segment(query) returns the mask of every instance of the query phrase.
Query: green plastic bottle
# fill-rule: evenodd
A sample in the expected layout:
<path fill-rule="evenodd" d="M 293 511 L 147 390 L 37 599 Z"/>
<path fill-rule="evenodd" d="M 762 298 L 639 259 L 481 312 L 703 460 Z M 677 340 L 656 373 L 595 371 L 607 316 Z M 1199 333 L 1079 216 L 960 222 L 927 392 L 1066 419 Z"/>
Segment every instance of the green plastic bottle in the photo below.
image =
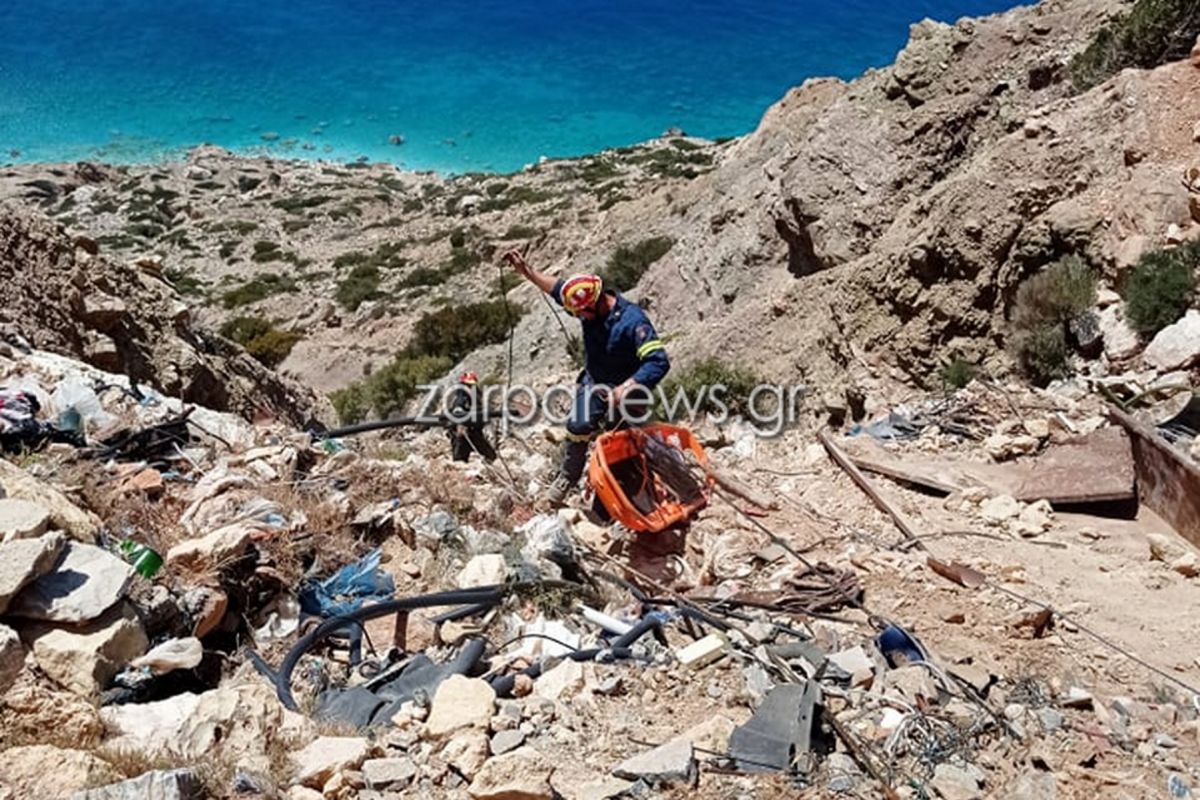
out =
<path fill-rule="evenodd" d="M 162 556 L 153 549 L 129 539 L 121 540 L 119 548 L 125 560 L 129 562 L 140 575 L 147 579 L 152 578 L 161 568 L 163 561 Z"/>

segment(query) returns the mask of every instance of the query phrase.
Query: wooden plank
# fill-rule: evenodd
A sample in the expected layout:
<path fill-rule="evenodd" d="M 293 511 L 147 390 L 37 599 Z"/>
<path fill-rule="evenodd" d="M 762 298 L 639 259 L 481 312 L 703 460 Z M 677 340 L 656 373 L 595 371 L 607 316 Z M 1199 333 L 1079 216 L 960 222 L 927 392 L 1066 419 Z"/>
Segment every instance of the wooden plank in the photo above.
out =
<path fill-rule="evenodd" d="M 1137 480 L 1138 499 L 1172 526 L 1175 531 L 1194 545 L 1200 548 L 1200 469 L 1159 436 L 1157 431 L 1118 409 L 1110 408 L 1107 416 L 1122 426 L 1131 436 Z"/>
<path fill-rule="evenodd" d="M 884 498 L 879 493 L 870 482 L 847 456 L 841 451 L 828 431 L 822 430 L 818 435 L 821 441 L 833 459 L 864 492 L 872 499 L 876 506 L 890 516 L 896 526 L 906 538 L 915 543 L 921 549 L 926 549 L 923 543 L 917 538 L 916 534 L 908 520 Z"/>

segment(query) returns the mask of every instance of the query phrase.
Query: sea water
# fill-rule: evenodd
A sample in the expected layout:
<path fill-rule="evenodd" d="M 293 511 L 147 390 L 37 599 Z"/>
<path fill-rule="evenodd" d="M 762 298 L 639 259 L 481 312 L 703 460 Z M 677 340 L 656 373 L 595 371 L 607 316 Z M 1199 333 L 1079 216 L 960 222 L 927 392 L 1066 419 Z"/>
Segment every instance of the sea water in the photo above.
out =
<path fill-rule="evenodd" d="M 542 157 L 572 156 L 642 141 L 672 128 L 708 138 L 745 134 L 786 90 L 812 76 L 854 77 L 869 67 L 889 64 L 907 39 L 909 25 L 927 16 L 945 21 L 1002 10 L 1013 3 L 1002 0 L 691 0 L 441 0 L 433 3 L 408 0 L 0 0 L 0 163 L 93 159 L 127 164 L 176 157 L 199 142 L 282 157 L 388 160 L 409 168 L 454 172 L 515 170 Z"/>

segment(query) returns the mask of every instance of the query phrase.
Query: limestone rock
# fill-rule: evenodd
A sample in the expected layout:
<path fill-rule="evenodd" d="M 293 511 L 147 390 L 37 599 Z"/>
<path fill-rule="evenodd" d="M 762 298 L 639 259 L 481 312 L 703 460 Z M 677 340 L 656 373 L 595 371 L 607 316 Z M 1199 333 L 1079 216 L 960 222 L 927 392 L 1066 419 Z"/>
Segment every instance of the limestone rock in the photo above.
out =
<path fill-rule="evenodd" d="M 525 733 L 517 729 L 509 729 L 507 730 L 502 730 L 495 734 L 490 741 L 489 746 L 490 752 L 494 755 L 501 755 L 514 750 L 524 744 L 525 738 Z"/>
<path fill-rule="evenodd" d="M 507 575 L 507 567 L 504 557 L 498 554 L 484 554 L 473 557 L 466 565 L 457 578 L 457 583 L 460 588 L 471 588 L 501 584 L 505 582 Z"/>
<path fill-rule="evenodd" d="M 1163 562 L 1169 564 L 1179 560 L 1190 553 L 1189 549 L 1175 537 L 1165 534 L 1152 533 L 1147 535 L 1151 560 Z"/>
<path fill-rule="evenodd" d="M 1193 66 L 1200 68 L 1200 36 L 1198 36 L 1197 41 L 1191 51 L 1190 56 L 1191 62 Z"/>
<path fill-rule="evenodd" d="M 1120 304 L 1114 304 L 1101 309 L 1097 315 L 1104 342 L 1104 351 L 1107 358 L 1113 361 L 1118 361 L 1130 358 L 1138 352 L 1142 345 L 1140 337 L 1127 323 L 1124 317 L 1123 308 Z"/>
<path fill-rule="evenodd" d="M 1057 782 L 1053 773 L 1030 769 L 1024 772 L 1005 788 L 1001 795 L 1009 800 L 1057 800 Z"/>
<path fill-rule="evenodd" d="M 94 755 L 80 750 L 62 749 L 48 745 L 15 746 L 0 753 L 0 787 L 8 787 L 14 791 L 17 798 L 36 798 L 40 800 L 65 800 L 73 794 L 90 786 L 120 781 L 123 777 L 110 765 Z"/>
<path fill-rule="evenodd" d="M 1022 511 L 1021 504 L 1010 495 L 1001 495 L 989 499 L 983 502 L 980 507 L 980 515 L 983 519 L 993 523 L 1003 523 L 1018 518 Z"/>
<path fill-rule="evenodd" d="M 686 739 L 678 738 L 628 759 L 612 770 L 615 776 L 633 781 L 644 780 L 652 786 L 672 784 L 681 784 L 690 785 L 696 779 L 696 768 L 692 743 Z"/>
<path fill-rule="evenodd" d="M 117 783 L 76 793 L 70 800 L 200 800 L 205 796 L 201 781 L 196 773 L 189 769 L 177 769 L 169 771 L 161 770 L 151 771 L 134 778 Z"/>
<path fill-rule="evenodd" d="M 467 790 L 472 800 L 552 800 L 554 793 L 549 780 L 555 768 L 533 747 L 525 746 L 509 753 L 490 759 L 475 777 Z"/>
<path fill-rule="evenodd" d="M 933 780 L 929 782 L 944 800 L 976 800 L 984 796 L 979 787 L 980 782 L 977 776 L 978 770 L 973 768 L 963 768 L 947 763 L 943 763 L 936 766 Z"/>
<path fill-rule="evenodd" d="M 24 649 L 15 630 L 0 623 L 0 695 L 5 694 L 13 684 L 23 668 L 25 656 Z"/>
<path fill-rule="evenodd" d="M 444 738 L 457 731 L 470 728 L 486 730 L 495 708 L 495 692 L 486 681 L 454 674 L 439 685 L 433 699 L 427 725 L 427 732 L 430 738 L 437 739 Z"/>
<path fill-rule="evenodd" d="M 1182 319 L 1160 331 L 1143 352 L 1143 359 L 1151 366 L 1162 371 L 1168 371 L 1188 368 L 1200 361 L 1200 311 L 1191 308 Z"/>
<path fill-rule="evenodd" d="M 546 672 L 535 680 L 534 694 L 557 702 L 563 695 L 572 696 L 582 690 L 587 683 L 590 676 L 594 679 L 595 669 L 593 665 L 574 661 L 570 659 L 565 659 L 556 666 Z"/>
<path fill-rule="evenodd" d="M 124 595 L 135 572 L 130 565 L 99 547 L 77 542 L 70 542 L 53 568 L 21 591 L 10 604 L 8 611 L 10 615 L 31 619 L 73 624 L 83 623 L 95 619 L 116 604 Z"/>
<path fill-rule="evenodd" d="M 4 613 L 12 600 L 23 587 L 39 578 L 51 569 L 57 561 L 65 543 L 64 536 L 56 531 L 36 539 L 26 539 L 0 544 L 0 614 Z"/>
<path fill-rule="evenodd" d="M 122 606 L 88 625 L 76 628 L 37 626 L 30 629 L 33 653 L 40 668 L 56 682 L 82 696 L 90 696 L 96 693 L 123 667 L 146 650 L 148 641 L 136 616 L 128 607 Z"/>
<path fill-rule="evenodd" d="M 1016 532 L 1024 537 L 1035 537 L 1049 529 L 1052 524 L 1053 511 L 1050 503 L 1044 499 L 1028 505 L 1022 509 L 1013 527 Z"/>
<path fill-rule="evenodd" d="M 25 471 L 5 460 L 0 458 L 0 483 L 7 497 L 26 500 L 42 506 L 49 512 L 51 524 L 56 528 L 66 531 L 72 538 L 82 541 L 92 542 L 95 531 L 100 527 L 100 521 L 96 516 L 80 509 L 59 491 L 30 475 Z"/>
<path fill-rule="evenodd" d="M 935 701 L 939 698 L 939 691 L 938 684 L 926 667 L 919 665 L 911 665 L 890 670 L 884 674 L 881 684 L 881 689 L 884 694 L 897 694 L 907 702 L 915 704 L 918 698 Z"/>
<path fill-rule="evenodd" d="M 218 529 L 205 536 L 184 541 L 170 548 L 167 554 L 167 564 L 173 568 L 182 569 L 216 568 L 241 556 L 249 546 L 251 541 L 251 528 L 240 524 L 233 524 Z"/>
<path fill-rule="evenodd" d="M 45 735 L 46 731 L 53 730 L 60 741 L 69 741 L 85 748 L 97 742 L 104 733 L 98 710 L 93 702 L 57 686 L 34 670 L 24 670 L 10 689 L 0 697 L 0 717 L 5 720 L 5 734 L 28 739 Z"/>
<path fill-rule="evenodd" d="M 17 539 L 26 539 L 38 537 L 47 531 L 50 521 L 50 515 L 48 510 L 39 504 L 26 500 L 10 498 L 0 498 L 0 541 L 7 542 Z"/>
<path fill-rule="evenodd" d="M 319 789 L 337 772 L 349 769 L 355 769 L 364 763 L 371 751 L 371 746 L 368 740 L 362 737 L 320 737 L 290 756 L 296 771 L 296 780 L 303 785 Z"/>
<path fill-rule="evenodd" d="M 482 768 L 489 757 L 489 739 L 485 732 L 478 730 L 472 730 L 460 733 L 454 736 L 444 747 L 441 754 L 442 758 L 456 770 L 469 779 L 473 778 Z"/>
<path fill-rule="evenodd" d="M 412 759 L 406 757 L 396 758 L 369 759 L 363 763 L 362 768 L 363 775 L 368 787 L 374 789 L 400 789 L 405 787 L 418 775 L 418 769 Z"/>

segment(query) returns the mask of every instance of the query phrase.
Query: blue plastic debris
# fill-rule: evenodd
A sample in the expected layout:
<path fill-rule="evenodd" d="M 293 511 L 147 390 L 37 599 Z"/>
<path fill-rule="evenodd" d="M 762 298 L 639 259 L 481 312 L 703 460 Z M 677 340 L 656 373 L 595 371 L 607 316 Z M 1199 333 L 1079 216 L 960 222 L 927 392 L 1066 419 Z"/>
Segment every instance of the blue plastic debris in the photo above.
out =
<path fill-rule="evenodd" d="M 928 660 L 927 652 L 918 640 L 901 627 L 893 624 L 884 629 L 878 636 L 876 640 L 877 647 L 892 668 L 896 667 Z"/>
<path fill-rule="evenodd" d="M 1173 773 L 1169 776 L 1168 783 L 1168 789 L 1171 798 L 1192 798 L 1193 796 L 1189 786 L 1181 775 Z"/>
<path fill-rule="evenodd" d="M 367 600 L 380 601 L 390 599 L 395 595 L 394 577 L 380 569 L 382 554 L 380 549 L 376 548 L 361 559 L 343 567 L 331 576 L 321 581 L 310 581 L 303 586 L 299 594 L 301 609 L 307 614 L 328 618 L 345 615 L 359 609 Z"/>

